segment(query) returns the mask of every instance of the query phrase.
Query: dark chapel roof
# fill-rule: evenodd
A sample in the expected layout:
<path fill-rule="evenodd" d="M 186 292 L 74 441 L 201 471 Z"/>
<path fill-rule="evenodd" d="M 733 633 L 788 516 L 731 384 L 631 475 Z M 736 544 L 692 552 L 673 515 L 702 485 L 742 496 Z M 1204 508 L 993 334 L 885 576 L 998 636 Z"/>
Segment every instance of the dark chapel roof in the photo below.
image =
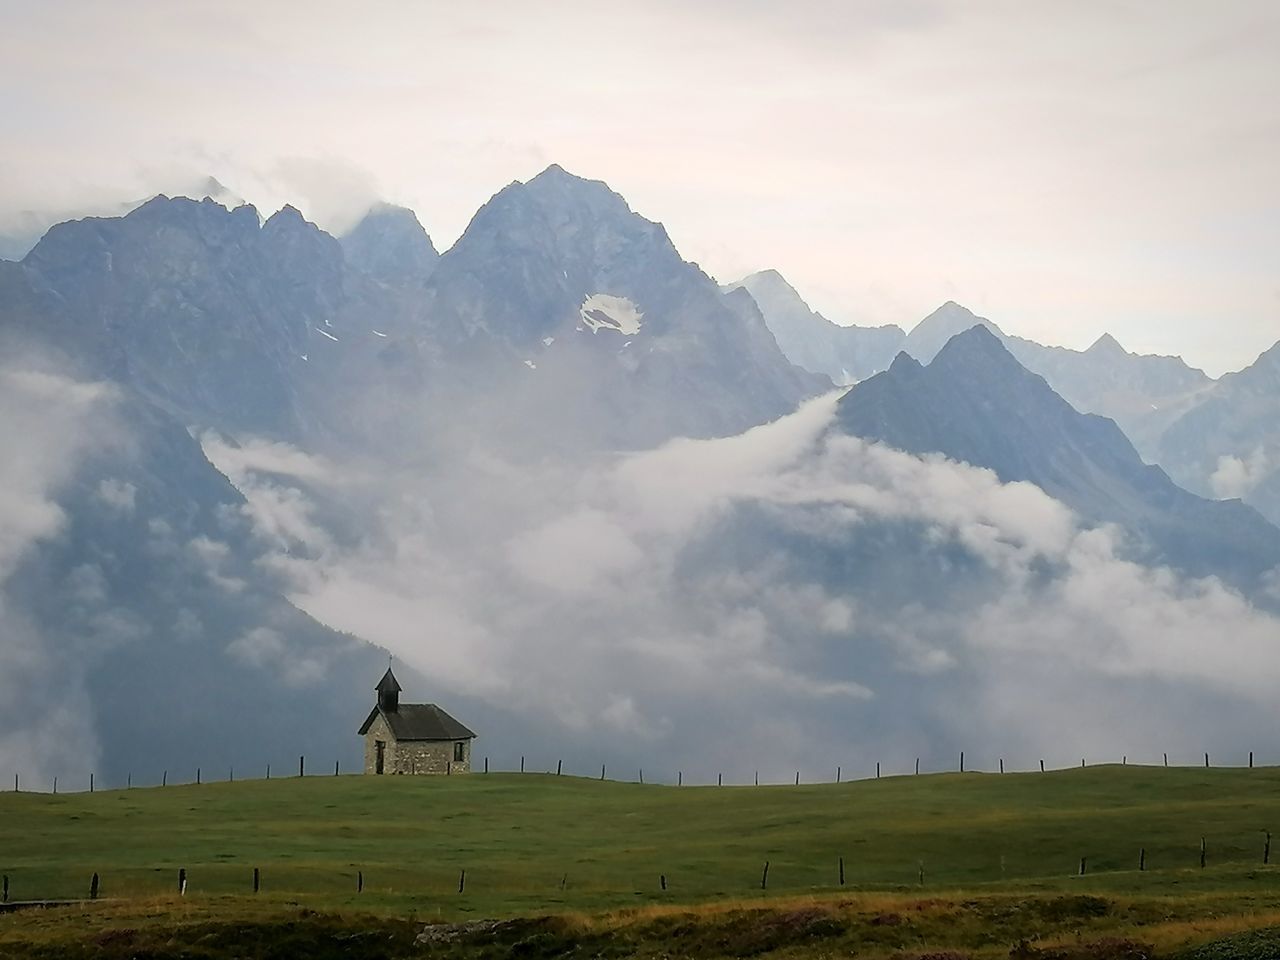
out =
<path fill-rule="evenodd" d="M 375 707 L 358 732 L 365 735 L 380 712 L 388 724 L 396 740 L 459 740 L 476 738 L 476 734 L 435 704 L 400 704 L 395 711 L 384 711 L 379 707 Z"/>

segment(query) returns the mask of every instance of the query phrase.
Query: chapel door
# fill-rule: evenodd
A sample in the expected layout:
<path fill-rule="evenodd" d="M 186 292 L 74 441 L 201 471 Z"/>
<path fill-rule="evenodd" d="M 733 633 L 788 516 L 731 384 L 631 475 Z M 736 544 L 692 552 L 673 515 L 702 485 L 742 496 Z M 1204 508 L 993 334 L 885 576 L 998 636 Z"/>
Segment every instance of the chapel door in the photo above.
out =
<path fill-rule="evenodd" d="M 375 773 L 379 775 L 384 774 L 385 748 L 386 745 L 384 741 L 376 741 L 375 745 L 376 747 Z"/>

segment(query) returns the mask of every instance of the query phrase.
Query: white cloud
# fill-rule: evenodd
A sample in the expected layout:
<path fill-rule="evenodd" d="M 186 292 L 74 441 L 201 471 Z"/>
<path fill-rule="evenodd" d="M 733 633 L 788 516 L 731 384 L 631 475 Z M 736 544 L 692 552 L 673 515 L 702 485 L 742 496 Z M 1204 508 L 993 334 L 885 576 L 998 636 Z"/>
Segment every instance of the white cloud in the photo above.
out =
<path fill-rule="evenodd" d="M 1109 702 L 1079 724 L 1071 691 L 1121 688 L 1144 712 L 1127 738 L 1134 754 L 1166 737 L 1228 736 L 1267 708 L 1280 668 L 1272 648 L 1280 624 L 1214 580 L 1190 580 L 1128 560 L 1123 535 L 1114 528 L 1084 529 L 1068 509 L 1029 484 L 1003 484 L 988 471 L 827 433 L 835 396 L 815 400 L 790 417 L 724 440 L 673 442 L 653 451 L 583 463 L 505 467 L 478 454 L 452 474 L 380 475 L 357 542 L 340 543 L 321 529 L 310 537 L 322 550 L 277 555 L 275 564 L 291 578 L 295 602 L 330 625 L 381 643 L 426 674 L 433 688 L 481 698 L 530 722 L 676 764 L 724 750 L 726 763 L 784 766 L 828 760 L 839 751 L 937 751 L 952 743 L 998 741 L 1024 749 L 1099 752 L 1125 713 Z M 288 488 L 313 529 L 326 514 L 287 478 L 257 478 L 249 496 L 275 503 Z M 752 745 L 724 746 L 730 729 L 752 730 Z M 268 533 L 277 529 L 272 511 L 251 510 Z M 333 477 L 361 504 L 360 480 Z M 1030 711 L 1016 730 L 1008 718 L 1016 703 Z M 880 586 L 876 567 L 897 563 L 888 580 Z M 1042 696 L 1025 696 L 1023 683 L 1036 683 Z"/>
<path fill-rule="evenodd" d="M 1210 485 L 1216 497 L 1223 499 L 1245 498 L 1266 477 L 1272 465 L 1267 452 L 1262 446 L 1258 446 L 1245 458 L 1227 455 L 1219 458 L 1216 469 L 1210 477 Z"/>

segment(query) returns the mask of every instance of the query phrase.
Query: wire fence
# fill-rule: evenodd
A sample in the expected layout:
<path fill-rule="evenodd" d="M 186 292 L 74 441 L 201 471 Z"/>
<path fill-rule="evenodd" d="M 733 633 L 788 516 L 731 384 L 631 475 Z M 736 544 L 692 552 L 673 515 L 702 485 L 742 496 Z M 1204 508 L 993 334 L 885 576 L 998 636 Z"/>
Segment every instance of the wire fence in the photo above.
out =
<path fill-rule="evenodd" d="M 484 756 L 478 770 L 465 765 L 448 763 L 442 768 L 411 769 L 407 775 L 436 776 L 500 773 L 535 773 L 612 782 L 675 786 L 757 786 L 837 784 L 882 779 L 882 763 L 878 761 L 849 777 L 843 764 L 815 777 L 801 776 L 805 772 L 797 769 L 791 778 L 762 780 L 758 769 L 750 780 L 727 779 L 721 771 L 713 779 L 686 779 L 683 769 L 646 779 L 644 767 L 633 767 L 620 776 L 606 763 L 601 763 L 599 773 L 566 773 L 563 760 L 557 760 L 553 771 L 550 766 L 535 770 L 529 769 L 524 754 L 508 768 L 491 765 L 489 756 Z M 357 763 L 344 769 L 341 760 L 334 760 L 331 773 L 327 764 L 319 771 L 309 769 L 306 755 L 299 755 L 295 774 L 292 767 L 283 772 L 267 763 L 246 776 L 242 767 L 239 777 L 234 766 L 214 772 L 203 766 L 163 769 L 157 779 L 136 779 L 132 772 L 126 773 L 124 781 L 104 785 L 93 771 L 69 778 L 57 776 L 40 778 L 34 783 L 14 772 L 11 791 L 34 793 L 91 793 L 101 789 L 125 789 L 258 780 L 373 774 Z M 888 777 L 914 776 L 943 773 L 1048 773 L 1077 768 L 1075 764 L 1049 767 L 1042 758 L 1036 767 L 1015 767 L 1000 756 L 991 766 L 979 767 L 966 763 L 966 753 L 960 750 L 955 766 L 924 768 L 918 756 L 911 767 L 887 772 Z M 1209 752 L 1200 753 L 1193 762 L 1171 761 L 1169 753 L 1163 753 L 1159 762 L 1136 763 L 1131 766 L 1190 768 L 1255 769 L 1255 751 L 1250 751 L 1236 763 L 1214 763 Z M 1130 766 L 1128 755 L 1123 755 L 1120 760 L 1105 760 L 1092 766 Z M 402 771 L 376 775 L 393 777 L 407 774 Z M 1079 769 L 1088 767 L 1087 758 L 1080 758 Z"/>

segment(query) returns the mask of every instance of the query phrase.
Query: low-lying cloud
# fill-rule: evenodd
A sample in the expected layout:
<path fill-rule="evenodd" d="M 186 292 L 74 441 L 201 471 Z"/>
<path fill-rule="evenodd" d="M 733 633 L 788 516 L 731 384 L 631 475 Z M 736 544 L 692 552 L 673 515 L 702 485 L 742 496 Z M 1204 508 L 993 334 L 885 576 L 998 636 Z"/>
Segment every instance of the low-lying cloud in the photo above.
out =
<path fill-rule="evenodd" d="M 262 569 L 286 579 L 294 601 L 324 622 L 386 646 L 430 678 L 429 700 L 463 697 L 526 720 L 551 752 L 557 738 L 655 770 L 722 770 L 732 777 L 868 767 L 878 759 L 942 764 L 966 746 L 973 756 L 1071 761 L 1231 748 L 1280 749 L 1267 721 L 1269 692 L 1280 680 L 1279 623 L 1215 580 L 1191 580 L 1134 562 L 1119 529 L 1085 528 L 1069 509 L 1028 483 L 1001 484 L 992 472 L 830 433 L 834 394 L 776 422 L 721 440 L 677 440 L 649 452 L 572 464 L 513 465 L 491 456 L 470 456 L 458 470 L 395 476 L 319 460 L 277 445 L 206 443 L 206 450 L 240 486 L 263 541 Z M 525 750 L 490 740 L 486 750 Z"/>

